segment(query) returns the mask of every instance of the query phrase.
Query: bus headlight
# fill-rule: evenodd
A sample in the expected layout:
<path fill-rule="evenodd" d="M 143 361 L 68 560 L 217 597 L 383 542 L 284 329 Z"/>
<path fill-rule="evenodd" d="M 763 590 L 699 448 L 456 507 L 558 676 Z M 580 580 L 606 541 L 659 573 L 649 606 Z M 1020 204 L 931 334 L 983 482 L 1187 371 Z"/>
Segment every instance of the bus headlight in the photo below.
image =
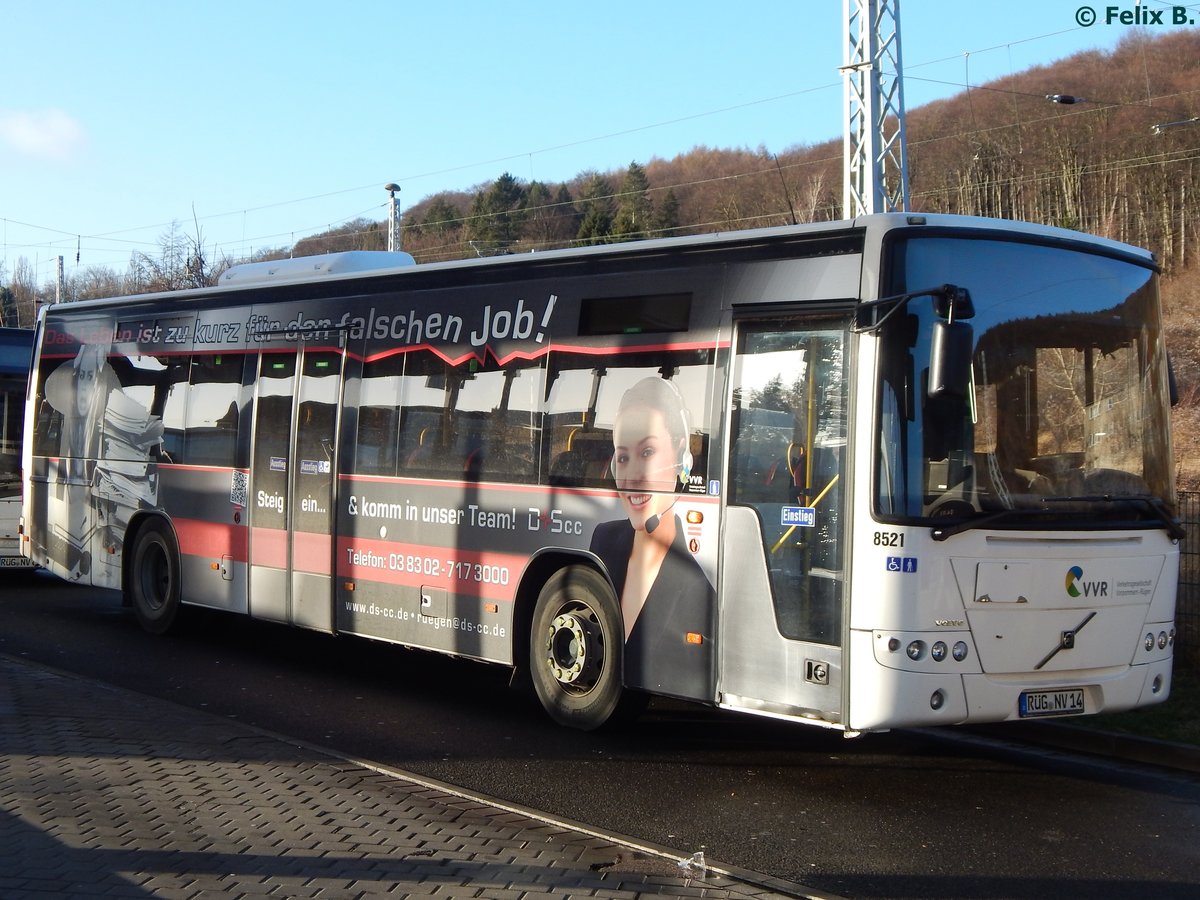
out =
<path fill-rule="evenodd" d="M 948 650 L 947 646 L 944 642 L 939 640 L 934 643 L 931 648 L 931 657 L 934 661 L 939 662 L 943 661 L 946 658 Z"/>
<path fill-rule="evenodd" d="M 954 644 L 952 651 L 953 659 L 958 662 L 965 660 L 968 654 L 968 645 L 963 641 L 959 641 Z"/>
<path fill-rule="evenodd" d="M 923 641 L 917 640 L 913 640 L 907 646 L 906 651 L 909 658 L 914 661 L 920 660 L 924 656 L 925 650 L 925 645 Z"/>
<path fill-rule="evenodd" d="M 1146 651 L 1152 651 L 1154 647 L 1155 641 L 1153 633 L 1146 633 L 1145 640 L 1144 644 Z"/>

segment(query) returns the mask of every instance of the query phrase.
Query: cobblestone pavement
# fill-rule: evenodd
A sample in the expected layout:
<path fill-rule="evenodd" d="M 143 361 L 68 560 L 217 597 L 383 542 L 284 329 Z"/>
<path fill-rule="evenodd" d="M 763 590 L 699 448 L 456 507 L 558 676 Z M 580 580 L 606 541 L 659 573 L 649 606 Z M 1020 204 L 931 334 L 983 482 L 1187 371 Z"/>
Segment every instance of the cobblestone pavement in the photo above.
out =
<path fill-rule="evenodd" d="M 705 871 L 685 871 L 675 857 L 474 797 L 405 773 L 377 769 L 225 719 L 0 656 L 0 898 L 194 898 L 220 896 L 311 898 L 401 897 L 562 898 L 704 897 L 719 898 L 818 897 L 795 885 L 712 865 Z"/>

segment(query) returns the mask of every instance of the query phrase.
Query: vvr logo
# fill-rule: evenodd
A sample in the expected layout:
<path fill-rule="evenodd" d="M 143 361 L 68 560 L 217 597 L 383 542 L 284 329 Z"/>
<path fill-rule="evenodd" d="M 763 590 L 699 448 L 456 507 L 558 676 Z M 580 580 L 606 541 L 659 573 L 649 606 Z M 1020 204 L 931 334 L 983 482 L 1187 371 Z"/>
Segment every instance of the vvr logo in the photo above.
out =
<path fill-rule="evenodd" d="M 1065 587 L 1068 594 L 1073 598 L 1082 596 L 1089 597 L 1104 597 L 1108 595 L 1108 583 L 1104 581 L 1084 581 L 1082 567 L 1074 566 L 1068 570 L 1065 580 Z"/>

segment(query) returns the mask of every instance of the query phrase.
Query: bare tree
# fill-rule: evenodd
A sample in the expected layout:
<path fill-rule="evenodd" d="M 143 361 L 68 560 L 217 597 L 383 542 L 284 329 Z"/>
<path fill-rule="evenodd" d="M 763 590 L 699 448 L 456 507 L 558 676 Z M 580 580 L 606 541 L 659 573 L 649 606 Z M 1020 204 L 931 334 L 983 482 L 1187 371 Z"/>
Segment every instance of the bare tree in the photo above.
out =
<path fill-rule="evenodd" d="M 38 307 L 41 302 L 49 302 L 53 296 L 38 289 L 35 270 L 26 257 L 19 257 L 15 266 L 8 287 L 11 296 L 10 304 L 15 313 L 16 321 L 6 323 L 22 327 L 32 327 L 35 321 Z"/>
<path fill-rule="evenodd" d="M 120 275 L 109 267 L 93 266 L 85 269 L 82 274 L 72 276 L 68 281 L 68 295 L 74 300 L 93 299 L 118 296 L 125 292 L 125 285 Z"/>
<path fill-rule="evenodd" d="M 132 293 L 168 291 L 215 285 L 215 277 L 211 271 L 208 258 L 198 226 L 195 237 L 190 237 L 182 232 L 178 223 L 173 221 L 169 229 L 161 235 L 159 241 L 159 253 L 156 258 L 136 250 L 132 257 L 126 279 L 127 290 Z"/>

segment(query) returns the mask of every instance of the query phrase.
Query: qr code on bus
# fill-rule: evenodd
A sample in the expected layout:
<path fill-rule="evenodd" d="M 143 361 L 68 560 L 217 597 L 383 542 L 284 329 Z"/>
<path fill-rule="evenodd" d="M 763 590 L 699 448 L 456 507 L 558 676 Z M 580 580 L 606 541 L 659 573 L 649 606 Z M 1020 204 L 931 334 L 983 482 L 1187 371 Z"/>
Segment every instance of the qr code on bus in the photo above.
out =
<path fill-rule="evenodd" d="M 233 505 L 244 508 L 248 505 L 248 482 L 249 478 L 247 472 L 235 470 L 232 474 L 230 500 Z"/>

